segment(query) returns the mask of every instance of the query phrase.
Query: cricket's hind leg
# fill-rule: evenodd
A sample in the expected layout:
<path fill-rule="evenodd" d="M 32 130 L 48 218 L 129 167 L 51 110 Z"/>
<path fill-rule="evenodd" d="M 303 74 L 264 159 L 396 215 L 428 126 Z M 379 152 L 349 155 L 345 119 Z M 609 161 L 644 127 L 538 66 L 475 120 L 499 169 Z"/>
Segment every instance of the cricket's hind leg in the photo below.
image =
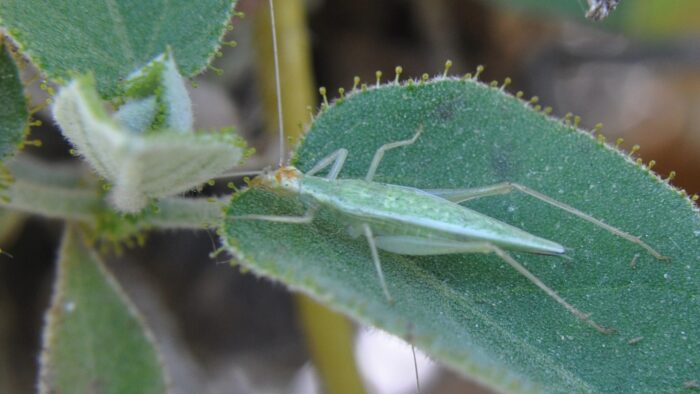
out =
<path fill-rule="evenodd" d="M 385 280 L 375 239 L 384 237 L 376 237 L 368 224 L 365 223 L 353 225 L 348 228 L 350 237 L 355 238 L 364 235 L 367 240 L 380 284 L 383 292 L 387 300 L 390 304 L 394 302 Z M 418 367 L 415 350 L 415 346 L 411 345 L 413 357 L 415 378 L 416 382 L 416 393 L 421 394 L 421 386 L 418 371 Z"/>
<path fill-rule="evenodd" d="M 478 198 L 511 193 L 514 191 L 518 191 L 572 214 L 632 243 L 636 244 L 648 251 L 651 255 L 660 260 L 668 259 L 668 257 L 662 255 L 639 238 L 607 224 L 596 218 L 579 210 L 523 185 L 510 182 L 506 182 L 498 184 L 475 188 L 463 189 L 444 189 L 424 190 L 427 192 L 456 203 Z"/>
<path fill-rule="evenodd" d="M 502 249 L 495 245 L 487 242 L 467 242 L 447 240 L 438 240 L 409 236 L 378 236 L 373 240 L 376 247 L 394 253 L 408 255 L 428 255 L 462 253 L 492 253 L 496 255 L 542 290 L 576 317 L 603 334 L 611 334 L 614 330 L 602 326 L 590 319 L 590 315 L 581 311 L 566 301 L 554 291 Z"/>
<path fill-rule="evenodd" d="M 382 290 L 389 303 L 393 303 L 394 301 L 390 294 L 387 286 L 385 281 L 380 259 L 375 241 L 375 238 L 370 226 L 367 224 L 362 224 L 361 226 L 364 234 L 367 240 L 375 267 Z"/>
<path fill-rule="evenodd" d="M 365 177 L 365 181 L 371 182 L 381 161 L 385 152 L 388 150 L 393 149 L 399 147 L 410 145 L 416 142 L 423 130 L 422 124 L 418 129 L 415 135 L 411 138 L 407 140 L 393 142 L 382 145 L 376 152 L 368 169 L 368 171 Z"/>

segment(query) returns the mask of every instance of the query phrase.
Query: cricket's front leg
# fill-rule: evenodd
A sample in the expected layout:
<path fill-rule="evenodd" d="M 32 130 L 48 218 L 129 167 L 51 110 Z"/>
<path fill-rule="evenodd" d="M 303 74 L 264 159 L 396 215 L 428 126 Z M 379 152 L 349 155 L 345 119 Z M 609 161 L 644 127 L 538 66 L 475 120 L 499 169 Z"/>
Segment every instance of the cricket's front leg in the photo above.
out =
<path fill-rule="evenodd" d="M 303 216 L 289 216 L 267 215 L 250 214 L 248 215 L 231 216 L 227 217 L 227 220 L 254 220 L 294 224 L 307 224 L 312 222 L 318 209 L 318 206 L 310 206 Z"/>

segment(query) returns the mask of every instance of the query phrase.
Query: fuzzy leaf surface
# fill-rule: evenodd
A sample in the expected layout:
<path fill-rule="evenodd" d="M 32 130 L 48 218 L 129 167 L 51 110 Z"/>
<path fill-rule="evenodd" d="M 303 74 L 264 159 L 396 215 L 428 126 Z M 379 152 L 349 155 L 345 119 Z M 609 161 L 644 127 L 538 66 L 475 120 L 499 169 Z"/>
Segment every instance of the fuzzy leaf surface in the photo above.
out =
<path fill-rule="evenodd" d="M 95 89 L 93 80 L 88 77 L 82 77 L 71 82 L 59 92 L 53 109 L 54 115 L 64 134 L 76 149 L 100 175 L 114 184 L 110 199 L 117 209 L 128 212 L 138 212 L 146 206 L 149 198 L 160 198 L 170 196 L 190 190 L 240 163 L 246 154 L 245 143 L 230 130 L 213 133 L 165 129 L 148 134 L 137 134 L 110 116 L 103 107 Z"/>
<path fill-rule="evenodd" d="M 22 141 L 28 123 L 29 115 L 21 81 L 19 75 L 18 69 L 13 59 L 7 51 L 4 45 L 0 39 L 0 160 L 14 153 Z"/>
<path fill-rule="evenodd" d="M 87 246 L 80 231 L 75 226 L 68 226 L 61 246 L 56 283 L 44 333 L 44 348 L 41 358 L 40 389 L 41 393 L 166 393 L 166 377 L 151 335 L 116 281 L 106 269 L 97 254 Z"/>
<path fill-rule="evenodd" d="M 67 80 L 76 73 L 92 72 L 98 79 L 98 87 L 101 94 L 108 97 L 116 96 L 118 83 L 128 75 L 171 47 L 183 75 L 194 75 L 206 66 L 218 47 L 235 2 L 231 0 L 205 0 L 201 1 L 173 0 L 140 1 L 132 0 L 121 1 L 65 0 L 46 2 L 34 0 L 3 0 L 0 4 L 0 22 L 32 62 L 52 79 Z"/>
<path fill-rule="evenodd" d="M 374 181 L 427 189 L 479 187 L 506 181 L 521 183 L 577 208 L 639 237 L 672 260 L 660 262 L 637 246 L 562 211 L 518 193 L 469 201 L 463 205 L 566 246 L 571 260 L 523 253 L 511 254 L 573 305 L 592 314 L 597 322 L 617 330 L 615 335 L 602 335 L 580 321 L 495 256 L 471 254 L 413 257 L 380 252 L 386 281 L 396 303 L 390 306 L 382 294 L 365 239 L 349 239 L 345 225 L 323 207 L 311 226 L 230 219 L 245 214 L 302 215 L 306 209 L 296 197 L 254 187 L 235 196 L 226 213 L 223 240 L 242 265 L 304 293 L 358 320 L 405 338 L 455 370 L 504 392 L 675 392 L 683 389 L 684 382 L 700 379 L 700 219 L 696 207 L 687 198 L 629 158 L 595 140 L 590 135 L 537 112 L 515 97 L 473 81 L 441 79 L 411 86 L 392 84 L 349 95 L 318 115 L 293 161 L 303 172 L 338 148 L 350 150 L 340 178 L 363 178 L 376 149 L 384 143 L 410 138 L 421 124 L 425 130 L 415 144 L 387 152 Z"/>

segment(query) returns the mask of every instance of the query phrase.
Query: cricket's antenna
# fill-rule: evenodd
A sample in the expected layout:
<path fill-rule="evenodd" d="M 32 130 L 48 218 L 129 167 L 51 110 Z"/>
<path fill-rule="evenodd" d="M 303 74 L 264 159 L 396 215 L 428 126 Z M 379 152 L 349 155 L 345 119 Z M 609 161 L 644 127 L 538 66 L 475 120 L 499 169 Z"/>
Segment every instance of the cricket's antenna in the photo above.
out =
<path fill-rule="evenodd" d="M 419 377 L 417 361 L 416 355 L 415 348 L 412 344 L 411 346 L 412 353 L 413 355 L 414 369 L 416 382 L 416 386 L 417 394 L 421 394 L 421 390 Z"/>
<path fill-rule="evenodd" d="M 279 138 L 279 148 L 280 150 L 279 167 L 284 166 L 285 151 L 283 121 L 283 115 L 281 95 L 280 75 L 278 50 L 276 26 L 274 10 L 273 0 L 268 0 L 270 9 L 273 50 L 275 74 L 278 118 Z"/>
<path fill-rule="evenodd" d="M 249 170 L 245 171 L 236 171 L 228 172 L 216 177 L 216 179 L 227 178 L 231 178 L 245 176 L 255 176 L 260 175 L 265 173 L 265 170 Z"/>

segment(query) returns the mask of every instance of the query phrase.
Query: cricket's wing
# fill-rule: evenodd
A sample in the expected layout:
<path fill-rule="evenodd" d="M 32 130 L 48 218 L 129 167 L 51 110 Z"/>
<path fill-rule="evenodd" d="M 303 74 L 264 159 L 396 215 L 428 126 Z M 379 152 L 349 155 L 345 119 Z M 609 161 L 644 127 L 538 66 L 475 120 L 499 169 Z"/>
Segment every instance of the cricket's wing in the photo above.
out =
<path fill-rule="evenodd" d="M 547 254 L 560 254 L 565 252 L 565 248 L 559 244 L 531 234 L 518 228 L 418 189 L 408 187 L 357 180 L 337 180 L 332 182 L 316 178 L 307 183 L 308 177 L 304 183 L 304 193 L 312 195 L 316 200 L 340 212 L 351 224 L 368 223 L 375 233 L 381 235 L 403 235 L 430 238 L 450 239 L 460 241 L 486 241 L 506 249 Z"/>

